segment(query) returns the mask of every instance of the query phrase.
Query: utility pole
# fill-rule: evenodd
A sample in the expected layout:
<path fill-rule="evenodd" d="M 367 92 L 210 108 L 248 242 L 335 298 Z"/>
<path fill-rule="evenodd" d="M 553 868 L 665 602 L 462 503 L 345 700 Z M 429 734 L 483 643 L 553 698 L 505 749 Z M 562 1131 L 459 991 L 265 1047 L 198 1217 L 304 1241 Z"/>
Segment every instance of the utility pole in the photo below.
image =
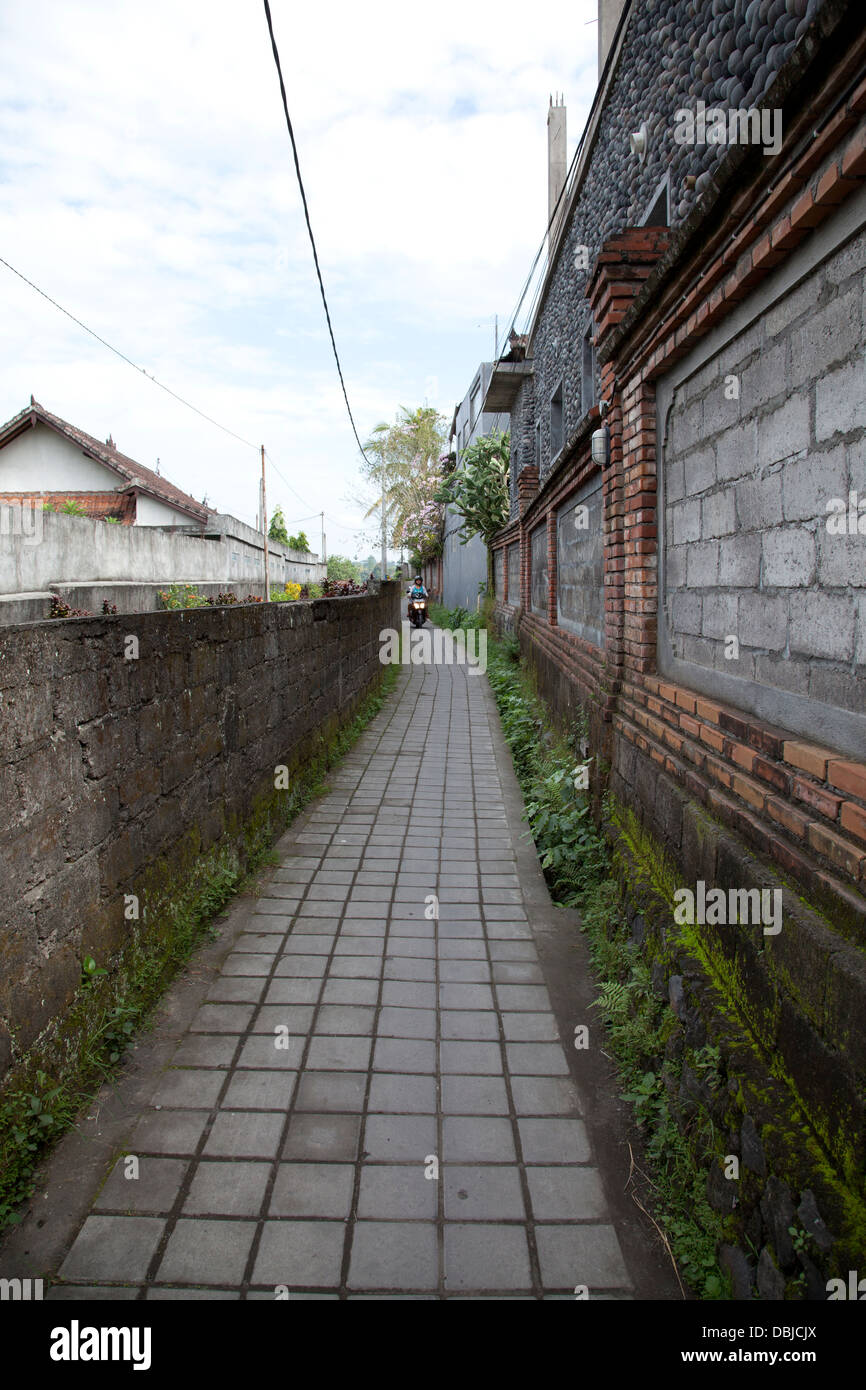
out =
<path fill-rule="evenodd" d="M 269 553 L 267 523 L 265 468 L 265 449 L 263 444 L 261 450 L 262 477 L 261 482 L 262 508 L 262 525 L 264 544 L 264 597 L 266 603 L 270 600 L 269 570 Z"/>
<path fill-rule="evenodd" d="M 321 517 L 321 557 L 322 563 L 326 563 L 325 543 L 324 522 L 324 512 L 322 511 L 320 515 Z"/>
<path fill-rule="evenodd" d="M 382 482 L 381 541 L 381 576 L 383 580 L 387 577 L 386 508 L 385 481 L 385 442 L 383 437 L 381 448 Z"/>
<path fill-rule="evenodd" d="M 498 313 L 495 317 L 495 341 L 494 360 L 498 362 Z"/>

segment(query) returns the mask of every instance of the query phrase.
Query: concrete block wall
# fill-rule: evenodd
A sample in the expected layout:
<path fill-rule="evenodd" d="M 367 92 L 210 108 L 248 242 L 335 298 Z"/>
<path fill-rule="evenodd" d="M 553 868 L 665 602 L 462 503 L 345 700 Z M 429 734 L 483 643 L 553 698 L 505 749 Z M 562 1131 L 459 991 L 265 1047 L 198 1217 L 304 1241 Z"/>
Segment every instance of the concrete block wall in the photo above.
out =
<path fill-rule="evenodd" d="M 276 604 L 60 621 L 7 628 L 0 635 L 0 847 L 5 889 L 0 907 L 0 1076 L 66 1009 L 79 984 L 85 954 L 103 959 L 120 949 L 130 928 L 124 917 L 124 895 L 146 891 L 139 886 L 189 871 L 189 856 L 229 843 L 262 797 L 273 796 L 275 766 L 293 768 L 318 749 L 318 735 L 346 718 L 381 676 L 379 632 L 400 625 L 400 585 L 389 582 L 376 594 L 290 605 Z"/>
<path fill-rule="evenodd" d="M 861 230 L 673 392 L 663 452 L 664 544 L 664 609 L 674 657 L 858 713 L 866 710 L 866 508 L 861 531 L 841 535 L 828 530 L 828 506 L 843 506 L 847 520 L 850 492 L 866 500 L 866 340 L 864 285 L 866 230 Z"/>

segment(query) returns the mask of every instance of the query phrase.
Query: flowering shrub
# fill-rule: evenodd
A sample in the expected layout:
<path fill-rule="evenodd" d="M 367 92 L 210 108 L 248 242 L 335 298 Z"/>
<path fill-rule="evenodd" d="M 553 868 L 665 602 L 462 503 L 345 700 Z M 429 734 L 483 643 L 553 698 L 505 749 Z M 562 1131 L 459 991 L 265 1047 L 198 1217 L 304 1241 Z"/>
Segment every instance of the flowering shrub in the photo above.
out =
<path fill-rule="evenodd" d="M 360 584 L 351 579 L 341 580 L 330 580 L 326 578 L 322 585 L 322 596 L 327 597 L 338 597 L 366 593 L 368 588 L 366 582 Z"/>
<path fill-rule="evenodd" d="M 159 598 L 165 609 L 174 610 L 204 607 L 208 601 L 197 590 L 194 585 L 170 585 L 168 590 L 159 591 Z"/>
<path fill-rule="evenodd" d="M 444 508 L 441 502 L 434 500 L 429 500 L 416 511 L 409 514 L 404 521 L 400 536 L 400 544 L 408 547 L 416 564 L 422 564 L 442 553 L 443 543 Z"/>
<path fill-rule="evenodd" d="M 287 581 L 285 585 L 285 593 L 289 601 L 296 601 L 300 598 L 301 590 L 301 583 L 294 581 Z"/>
<path fill-rule="evenodd" d="M 53 595 L 52 599 L 50 611 L 48 615 L 50 619 L 60 619 L 93 616 L 88 610 L 71 608 L 68 604 L 57 595 Z"/>

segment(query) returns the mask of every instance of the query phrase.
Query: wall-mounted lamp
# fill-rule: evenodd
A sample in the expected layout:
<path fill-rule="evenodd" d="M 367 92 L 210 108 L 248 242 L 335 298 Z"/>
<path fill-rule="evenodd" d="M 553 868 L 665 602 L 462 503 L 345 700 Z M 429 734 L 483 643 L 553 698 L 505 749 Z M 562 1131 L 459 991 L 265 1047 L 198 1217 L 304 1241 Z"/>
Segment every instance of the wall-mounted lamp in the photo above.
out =
<path fill-rule="evenodd" d="M 607 467 L 610 459 L 610 437 L 608 425 L 604 424 L 591 435 L 591 453 L 592 461 L 603 468 Z"/>
<path fill-rule="evenodd" d="M 637 154 L 642 165 L 645 161 L 647 156 L 649 134 L 646 122 L 643 122 L 638 130 L 629 136 L 631 154 Z"/>

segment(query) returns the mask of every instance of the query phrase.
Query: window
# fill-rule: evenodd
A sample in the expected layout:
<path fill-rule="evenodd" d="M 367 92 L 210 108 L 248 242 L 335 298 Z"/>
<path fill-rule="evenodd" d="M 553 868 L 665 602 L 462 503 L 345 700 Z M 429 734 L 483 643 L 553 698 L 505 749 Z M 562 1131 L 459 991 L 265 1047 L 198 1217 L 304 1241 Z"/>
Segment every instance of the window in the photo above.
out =
<path fill-rule="evenodd" d="M 583 416 L 597 401 L 596 385 L 596 355 L 592 339 L 595 331 L 593 322 L 591 322 L 584 336 L 582 346 L 581 399 L 581 409 Z"/>
<path fill-rule="evenodd" d="M 561 380 L 551 397 L 550 410 L 550 457 L 552 461 L 557 457 L 563 446 L 563 385 Z"/>
<path fill-rule="evenodd" d="M 478 409 L 480 398 L 480 381 L 472 389 L 470 400 L 470 418 L 469 427 L 471 432 L 475 424 L 478 417 Z"/>
<path fill-rule="evenodd" d="M 535 424 L 535 449 L 534 460 L 536 468 L 540 471 L 541 455 L 541 425 L 540 421 Z"/>

